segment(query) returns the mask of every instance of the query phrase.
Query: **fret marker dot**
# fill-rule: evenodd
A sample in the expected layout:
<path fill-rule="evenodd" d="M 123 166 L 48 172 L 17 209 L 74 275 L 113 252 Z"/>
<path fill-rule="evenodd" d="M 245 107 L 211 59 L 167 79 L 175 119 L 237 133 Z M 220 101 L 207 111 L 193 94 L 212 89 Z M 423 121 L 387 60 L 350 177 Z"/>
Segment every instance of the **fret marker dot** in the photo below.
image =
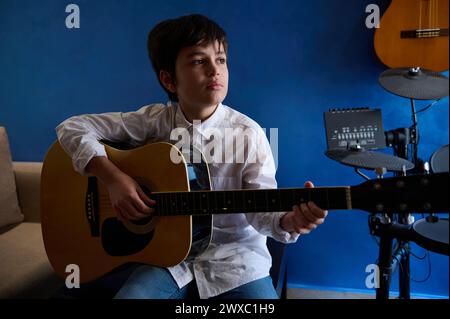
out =
<path fill-rule="evenodd" d="M 248 203 L 251 203 L 251 200 L 248 200 Z"/>
<path fill-rule="evenodd" d="M 274 199 L 272 199 L 272 202 L 275 203 L 277 201 Z"/>
<path fill-rule="evenodd" d="M 230 200 L 226 203 L 231 204 L 231 201 Z"/>

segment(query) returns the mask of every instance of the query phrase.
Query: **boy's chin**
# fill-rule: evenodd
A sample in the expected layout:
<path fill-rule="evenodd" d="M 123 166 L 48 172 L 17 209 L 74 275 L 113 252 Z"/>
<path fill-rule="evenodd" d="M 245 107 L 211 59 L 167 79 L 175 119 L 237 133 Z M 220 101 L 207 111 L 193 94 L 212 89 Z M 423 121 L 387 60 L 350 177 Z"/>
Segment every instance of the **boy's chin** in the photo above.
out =
<path fill-rule="evenodd" d="M 201 96 L 197 96 L 197 98 L 195 99 L 187 99 L 183 101 L 185 101 L 185 105 L 189 105 L 194 108 L 201 109 L 207 108 L 209 107 L 216 106 L 220 103 L 222 103 L 225 97 L 223 94 L 219 94 L 221 95 L 213 95 L 215 96 L 209 95 L 205 96 L 205 95 Z M 182 98 L 180 101 L 182 105 L 183 104 L 182 102 Z"/>
<path fill-rule="evenodd" d="M 222 97 L 217 97 L 213 98 L 206 99 L 199 105 L 203 105 L 203 107 L 207 107 L 214 106 L 218 105 L 218 104 L 223 102 L 224 98 Z"/>

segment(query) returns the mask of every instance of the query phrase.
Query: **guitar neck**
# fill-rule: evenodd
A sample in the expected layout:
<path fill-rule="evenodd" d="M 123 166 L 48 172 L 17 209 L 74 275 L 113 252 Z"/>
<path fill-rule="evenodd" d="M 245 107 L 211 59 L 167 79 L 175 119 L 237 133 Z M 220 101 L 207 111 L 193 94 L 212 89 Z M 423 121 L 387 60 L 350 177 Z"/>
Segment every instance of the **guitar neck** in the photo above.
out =
<path fill-rule="evenodd" d="M 351 187 L 317 187 L 315 188 L 298 188 L 276 189 L 240 190 L 212 191 L 168 192 L 152 193 L 151 197 L 156 200 L 156 214 L 161 216 L 182 215 L 201 215 L 222 214 L 245 213 L 268 212 L 291 211 L 293 205 L 313 201 L 315 204 L 324 209 L 351 209 Z"/>

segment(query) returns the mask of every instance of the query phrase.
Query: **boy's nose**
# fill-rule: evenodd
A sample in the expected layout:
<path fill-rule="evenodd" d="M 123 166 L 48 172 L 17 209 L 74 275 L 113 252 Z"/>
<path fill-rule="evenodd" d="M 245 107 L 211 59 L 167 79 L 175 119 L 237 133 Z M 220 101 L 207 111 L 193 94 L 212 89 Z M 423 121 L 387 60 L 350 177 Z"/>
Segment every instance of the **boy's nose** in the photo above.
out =
<path fill-rule="evenodd" d="M 213 62 L 211 63 L 209 63 L 208 74 L 208 75 L 212 76 L 219 75 L 219 67 Z"/>

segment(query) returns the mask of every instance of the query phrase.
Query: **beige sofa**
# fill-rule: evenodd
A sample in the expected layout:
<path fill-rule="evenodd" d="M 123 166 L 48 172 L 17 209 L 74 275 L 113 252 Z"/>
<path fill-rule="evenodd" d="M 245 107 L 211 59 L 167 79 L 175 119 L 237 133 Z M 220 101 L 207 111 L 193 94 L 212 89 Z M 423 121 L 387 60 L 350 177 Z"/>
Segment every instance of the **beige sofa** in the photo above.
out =
<path fill-rule="evenodd" d="M 25 298 L 88 299 L 107 299 L 112 298 L 137 265 L 125 265 L 116 269 L 102 277 L 89 283 L 81 284 L 81 289 L 67 289 L 64 280 L 55 274 L 46 254 L 42 236 L 40 220 L 40 182 L 42 166 L 42 162 L 13 162 L 11 156 L 6 129 L 0 126 L 0 299 Z"/>
<path fill-rule="evenodd" d="M 52 297 L 59 287 L 64 285 L 64 280 L 56 276 L 48 260 L 43 243 L 40 220 L 40 179 L 42 163 L 36 162 L 12 162 L 8 142 L 6 130 L 0 126 L 0 299 L 9 298 L 47 298 Z"/>

